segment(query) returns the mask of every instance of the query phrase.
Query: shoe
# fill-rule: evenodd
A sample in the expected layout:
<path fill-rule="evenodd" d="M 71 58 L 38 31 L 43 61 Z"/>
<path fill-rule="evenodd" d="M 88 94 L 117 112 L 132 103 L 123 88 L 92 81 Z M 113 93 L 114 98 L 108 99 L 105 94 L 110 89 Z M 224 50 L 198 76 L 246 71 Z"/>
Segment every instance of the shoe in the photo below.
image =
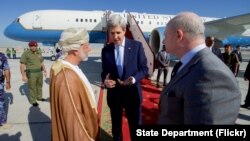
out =
<path fill-rule="evenodd" d="M 8 123 L 0 125 L 0 129 L 8 129 L 12 127 L 14 125 Z"/>
<path fill-rule="evenodd" d="M 245 105 L 241 105 L 240 107 L 244 108 L 248 108 L 250 105 L 243 104 Z"/>
<path fill-rule="evenodd" d="M 39 99 L 36 100 L 40 101 L 47 101 L 43 98 Z"/>
<path fill-rule="evenodd" d="M 36 107 L 40 104 L 36 103 L 31 104 L 35 107 Z"/>

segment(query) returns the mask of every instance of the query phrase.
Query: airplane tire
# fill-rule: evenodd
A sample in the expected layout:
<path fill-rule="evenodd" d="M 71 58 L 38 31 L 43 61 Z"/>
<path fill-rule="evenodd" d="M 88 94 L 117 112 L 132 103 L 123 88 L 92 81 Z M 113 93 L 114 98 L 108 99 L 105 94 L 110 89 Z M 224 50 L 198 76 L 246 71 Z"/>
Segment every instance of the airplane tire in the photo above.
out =
<path fill-rule="evenodd" d="M 52 55 L 51 57 L 51 61 L 56 61 L 56 56 Z"/>

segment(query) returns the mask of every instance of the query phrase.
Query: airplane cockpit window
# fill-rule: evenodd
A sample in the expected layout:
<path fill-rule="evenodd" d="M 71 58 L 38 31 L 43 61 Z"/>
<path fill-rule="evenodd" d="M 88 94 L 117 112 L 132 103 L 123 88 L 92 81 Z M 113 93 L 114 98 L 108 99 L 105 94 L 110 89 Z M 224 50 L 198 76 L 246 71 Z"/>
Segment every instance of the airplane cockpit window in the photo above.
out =
<path fill-rule="evenodd" d="M 14 23 L 17 23 L 15 22 L 19 23 L 20 19 L 18 18 L 14 20 Z"/>

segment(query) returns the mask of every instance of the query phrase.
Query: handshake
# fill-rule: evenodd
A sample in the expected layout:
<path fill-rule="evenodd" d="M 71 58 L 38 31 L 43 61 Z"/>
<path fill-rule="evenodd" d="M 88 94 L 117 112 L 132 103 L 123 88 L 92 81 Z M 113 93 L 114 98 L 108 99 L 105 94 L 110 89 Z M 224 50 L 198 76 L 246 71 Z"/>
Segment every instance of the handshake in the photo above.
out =
<path fill-rule="evenodd" d="M 116 81 L 110 79 L 110 74 L 107 74 L 105 81 L 104 79 L 104 84 L 106 88 L 114 88 L 116 84 Z M 133 84 L 133 78 L 131 75 L 130 77 L 123 81 L 122 81 L 119 79 L 117 80 L 120 85 L 123 86 L 129 86 Z"/>

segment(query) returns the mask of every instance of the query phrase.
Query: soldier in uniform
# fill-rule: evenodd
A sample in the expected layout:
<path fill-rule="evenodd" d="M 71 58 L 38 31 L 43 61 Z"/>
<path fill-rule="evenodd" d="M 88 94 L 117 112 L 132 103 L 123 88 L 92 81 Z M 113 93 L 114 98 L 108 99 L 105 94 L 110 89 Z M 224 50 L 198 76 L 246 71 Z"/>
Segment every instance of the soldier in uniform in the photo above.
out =
<path fill-rule="evenodd" d="M 13 59 L 16 59 L 16 51 L 13 47 L 11 51 L 11 52 L 13 56 Z"/>
<path fill-rule="evenodd" d="M 8 103 L 6 103 L 5 91 L 5 87 L 7 91 L 8 90 L 11 88 L 10 79 L 11 75 L 8 61 L 7 57 L 2 53 L 0 51 L 0 130 L 3 129 L 7 129 L 12 127 L 12 124 L 7 123 L 7 111 L 6 107 Z"/>
<path fill-rule="evenodd" d="M 223 47 L 225 48 L 225 52 L 222 54 L 224 63 L 228 66 L 233 73 L 236 78 L 237 75 L 238 68 L 239 62 L 239 60 L 237 56 L 233 51 L 232 53 L 232 48 L 231 44 L 227 44 Z"/>
<path fill-rule="evenodd" d="M 28 45 L 29 45 L 30 50 L 24 52 L 21 57 L 20 61 L 21 65 L 20 66 L 20 70 L 22 75 L 22 79 L 25 83 L 26 81 L 28 82 L 29 94 L 29 102 L 34 106 L 38 106 L 37 100 L 40 101 L 45 101 L 45 100 L 42 96 L 43 77 L 43 73 L 46 78 L 47 75 L 46 70 L 43 62 L 43 58 L 41 53 L 37 50 L 37 42 L 35 41 L 30 41 Z"/>
<path fill-rule="evenodd" d="M 11 50 L 8 48 L 7 47 L 6 54 L 8 58 L 11 58 Z"/>

